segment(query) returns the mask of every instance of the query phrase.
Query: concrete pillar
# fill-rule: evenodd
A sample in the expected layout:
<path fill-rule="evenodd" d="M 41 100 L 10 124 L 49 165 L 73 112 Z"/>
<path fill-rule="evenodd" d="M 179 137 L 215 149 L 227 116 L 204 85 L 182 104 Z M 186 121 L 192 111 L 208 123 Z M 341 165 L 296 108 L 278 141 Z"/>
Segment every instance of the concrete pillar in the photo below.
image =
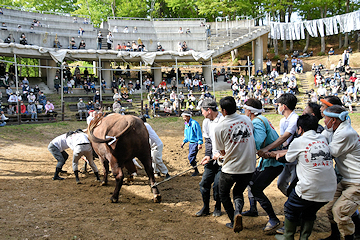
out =
<path fill-rule="evenodd" d="M 211 85 L 212 87 L 212 70 L 210 64 L 211 66 L 211 61 L 208 61 L 203 64 L 207 66 L 202 66 L 202 75 L 204 76 L 206 84 L 210 87 Z"/>
<path fill-rule="evenodd" d="M 255 74 L 257 70 L 261 69 L 262 71 L 263 69 L 263 61 L 264 57 L 263 52 L 263 40 L 265 40 L 261 37 L 258 37 L 257 39 L 252 42 L 253 52 L 253 58 L 255 63 L 254 65 L 255 68 L 252 74 Z"/>
<path fill-rule="evenodd" d="M 102 79 L 104 79 L 106 81 L 107 87 L 111 86 L 112 76 L 112 70 L 102 70 Z M 110 66 L 110 62 L 102 62 L 102 68 L 106 69 L 110 69 L 111 68 Z M 99 81 L 101 82 L 101 78 Z"/>
<path fill-rule="evenodd" d="M 54 89 L 54 81 L 56 73 L 56 70 L 58 69 L 52 68 L 47 68 L 47 85 L 49 88 L 50 89 Z M 47 60 L 47 66 L 52 67 L 56 67 L 57 65 L 55 61 L 51 60 Z"/>
<path fill-rule="evenodd" d="M 161 83 L 162 79 L 162 73 L 160 68 L 155 68 L 157 69 L 153 69 L 153 73 L 155 86 L 159 85 Z"/>
<path fill-rule="evenodd" d="M 40 73 L 40 77 L 47 77 L 47 69 L 45 68 L 41 68 L 39 69 Z M 47 61 L 49 60 L 40 59 L 39 64 L 41 66 L 48 66 L 47 63 L 48 65 Z"/>

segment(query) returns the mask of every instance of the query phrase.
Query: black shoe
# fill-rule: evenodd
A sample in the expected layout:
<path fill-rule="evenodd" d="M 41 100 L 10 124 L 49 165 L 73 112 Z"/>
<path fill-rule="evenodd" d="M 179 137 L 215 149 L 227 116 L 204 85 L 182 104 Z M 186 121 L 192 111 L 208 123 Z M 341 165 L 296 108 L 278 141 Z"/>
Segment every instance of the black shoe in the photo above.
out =
<path fill-rule="evenodd" d="M 54 180 L 63 180 L 65 179 L 59 176 L 55 176 L 51 179 Z"/>
<path fill-rule="evenodd" d="M 199 174 L 199 172 L 197 168 L 193 169 L 195 170 L 193 174 L 191 175 L 192 177 L 200 175 Z"/>
<path fill-rule="evenodd" d="M 210 214 L 209 209 L 209 208 L 204 207 L 194 215 L 198 216 L 196 217 L 208 216 Z"/>
<path fill-rule="evenodd" d="M 214 209 L 213 216 L 216 217 L 220 217 L 221 215 L 221 209 Z"/>
<path fill-rule="evenodd" d="M 242 216 L 257 217 L 258 216 L 258 212 L 256 211 L 249 210 L 241 213 Z"/>
<path fill-rule="evenodd" d="M 67 174 L 67 171 L 61 170 L 60 173 Z"/>
<path fill-rule="evenodd" d="M 167 179 L 171 177 L 168 172 L 165 177 L 165 179 Z"/>

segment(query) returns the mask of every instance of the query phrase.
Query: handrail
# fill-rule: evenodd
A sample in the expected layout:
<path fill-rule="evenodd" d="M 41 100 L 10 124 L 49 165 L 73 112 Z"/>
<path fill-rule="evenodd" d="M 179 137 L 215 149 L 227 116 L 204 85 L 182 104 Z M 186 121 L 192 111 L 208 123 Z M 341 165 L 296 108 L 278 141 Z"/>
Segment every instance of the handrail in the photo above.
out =
<path fill-rule="evenodd" d="M 116 19 L 121 20 L 138 20 L 147 21 L 151 21 L 151 20 L 150 18 L 146 18 L 130 17 L 107 17 L 108 20 L 112 19 L 114 20 L 118 20 Z"/>
<path fill-rule="evenodd" d="M 204 24 L 206 21 L 206 19 L 204 18 L 153 18 L 153 21 L 202 21 Z"/>

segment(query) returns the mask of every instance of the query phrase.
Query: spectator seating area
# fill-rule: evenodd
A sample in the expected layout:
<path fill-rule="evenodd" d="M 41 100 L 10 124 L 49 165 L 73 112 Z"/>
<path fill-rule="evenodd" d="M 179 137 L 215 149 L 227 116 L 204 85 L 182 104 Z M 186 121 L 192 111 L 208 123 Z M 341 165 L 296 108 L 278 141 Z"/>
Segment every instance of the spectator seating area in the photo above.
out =
<path fill-rule="evenodd" d="M 203 51 L 207 50 L 205 27 L 201 26 L 203 19 L 171 20 L 154 19 L 153 21 L 147 20 L 133 20 L 111 19 L 102 24 L 106 29 L 97 29 L 85 18 L 76 18 L 69 16 L 22 11 L 4 8 L 2 8 L 3 13 L 0 17 L 0 24 L 2 25 L 0 33 L 0 41 L 4 41 L 11 33 L 15 43 L 20 43 L 20 38 L 24 33 L 27 39 L 27 44 L 50 48 L 54 47 L 54 42 L 56 38 L 63 49 L 69 48 L 71 39 L 74 38 L 77 49 L 82 39 L 85 41 L 86 49 L 97 49 L 97 35 L 100 30 L 103 36 L 102 49 L 107 49 L 106 42 L 107 30 L 112 31 L 113 37 L 112 49 L 115 50 L 117 44 L 121 44 L 135 41 L 137 43 L 141 40 L 148 51 L 156 51 L 158 46 L 159 41 L 164 50 L 178 51 L 179 42 L 187 42 L 188 50 Z M 126 26 L 128 27 L 128 33 L 123 33 Z M 183 33 L 179 33 L 180 26 L 183 30 Z M 118 31 L 113 31 L 116 25 Z M 135 26 L 138 31 L 133 31 Z"/>
<path fill-rule="evenodd" d="M 172 20 L 168 20 L 154 19 L 153 21 L 147 20 L 128 20 L 119 18 L 115 19 L 108 18 L 108 30 L 111 31 L 114 37 L 114 45 L 135 41 L 136 43 L 139 39 L 145 44 L 147 51 L 156 51 L 158 43 L 160 43 L 164 50 L 178 51 L 179 42 L 181 43 L 186 42 L 189 49 L 192 49 L 196 51 L 203 51 L 207 50 L 206 41 L 206 34 L 205 27 L 200 24 L 205 21 L 202 19 L 196 19 L 182 20 L 178 19 Z"/>

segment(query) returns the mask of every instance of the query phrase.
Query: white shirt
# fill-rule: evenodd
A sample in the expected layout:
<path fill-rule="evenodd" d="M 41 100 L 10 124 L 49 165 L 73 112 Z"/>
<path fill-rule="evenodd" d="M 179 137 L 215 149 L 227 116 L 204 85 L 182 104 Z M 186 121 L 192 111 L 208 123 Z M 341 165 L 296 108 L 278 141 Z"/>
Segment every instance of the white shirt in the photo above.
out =
<path fill-rule="evenodd" d="M 86 134 L 81 132 L 77 133 L 75 133 L 66 138 L 66 141 L 69 147 L 70 147 L 73 151 L 75 147 L 80 144 L 90 143 L 90 142 Z"/>
<path fill-rule="evenodd" d="M 297 129 L 297 121 L 299 116 L 293 111 L 292 112 L 288 117 L 288 118 L 285 117 L 280 120 L 280 133 L 281 137 L 286 132 L 292 133 L 291 134 L 291 135 L 286 141 L 286 142 L 288 145 L 291 141 Z"/>
<path fill-rule="evenodd" d="M 329 134 L 327 131 L 323 131 L 323 135 L 328 137 L 329 144 L 330 150 L 331 155 L 336 158 L 337 167 L 339 172 L 343 177 L 343 180 L 354 183 L 360 183 L 360 138 L 356 131 L 352 127 L 348 121 L 343 121 L 339 126 L 334 133 Z"/>
<path fill-rule="evenodd" d="M 256 151 L 255 142 L 253 134 L 253 130 L 254 128 L 250 118 L 235 113 L 230 115 L 225 116 L 215 127 L 215 149 L 220 151 L 221 150 L 225 150 L 224 163 L 222 167 L 222 172 L 230 174 L 241 174 L 252 173 L 255 171 L 256 159 Z"/>
<path fill-rule="evenodd" d="M 145 125 L 147 129 L 149 134 L 150 143 L 151 147 L 154 143 L 157 146 L 163 145 L 162 141 L 161 140 L 156 133 L 148 123 L 144 122 L 144 126 Z"/>
<path fill-rule="evenodd" d="M 321 202 L 327 202 L 333 200 L 337 185 L 335 173 L 328 143 L 325 137 L 312 130 L 306 132 L 301 136 L 293 140 L 289 147 L 288 151 L 285 157 L 287 162 L 294 162 L 298 160 L 296 167 L 296 172 L 299 180 L 295 188 L 296 194 L 303 199 L 310 201 Z"/>
<path fill-rule="evenodd" d="M 59 149 L 60 152 L 64 151 L 64 150 L 69 148 L 69 147 L 66 141 L 66 134 L 63 134 L 53 139 L 50 143 L 52 144 Z"/>
<path fill-rule="evenodd" d="M 213 155 L 217 152 L 215 146 L 215 127 L 218 123 L 224 119 L 223 115 L 219 112 L 218 113 L 218 114 L 214 120 L 211 120 L 207 118 L 204 119 L 202 125 L 203 133 L 203 137 L 205 138 L 209 138 L 211 139 L 212 147 L 212 153 Z"/>

